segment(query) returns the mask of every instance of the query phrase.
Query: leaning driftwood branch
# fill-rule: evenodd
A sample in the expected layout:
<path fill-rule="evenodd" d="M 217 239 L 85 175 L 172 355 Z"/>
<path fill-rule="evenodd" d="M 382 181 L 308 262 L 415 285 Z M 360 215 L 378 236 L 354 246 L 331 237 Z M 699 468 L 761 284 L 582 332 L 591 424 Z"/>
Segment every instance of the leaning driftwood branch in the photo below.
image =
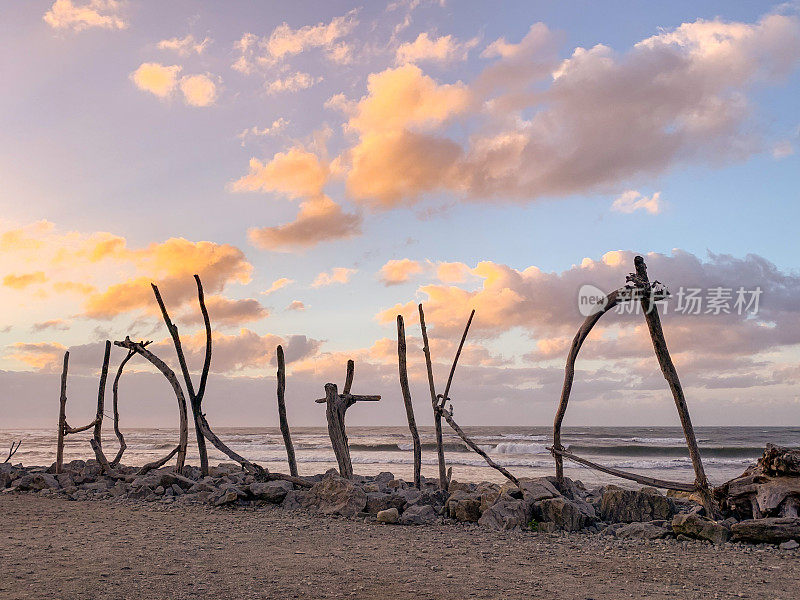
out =
<path fill-rule="evenodd" d="M 617 477 L 625 479 L 649 486 L 668 489 L 691 492 L 695 491 L 696 487 L 692 484 L 658 479 L 640 475 L 605 466 L 588 460 L 561 449 L 550 447 L 547 449 L 559 457 L 563 457 L 583 465 Z"/>
<path fill-rule="evenodd" d="M 661 325 L 657 308 L 654 302 L 654 289 L 648 278 L 647 268 L 642 256 L 635 256 L 634 262 L 636 273 L 629 278 L 642 293 L 641 303 L 652 341 L 655 353 L 663 375 L 668 383 L 672 393 L 682 426 L 695 473 L 695 485 L 703 500 L 706 510 L 711 514 L 716 512 L 708 481 L 706 476 L 685 398 L 678 376 L 677 371 L 671 359 Z"/>
<path fill-rule="evenodd" d="M 561 428 L 566 412 L 574 378 L 576 360 L 583 343 L 599 319 L 607 312 L 616 306 L 622 296 L 627 291 L 625 287 L 612 292 L 606 296 L 600 309 L 587 317 L 574 337 L 567 359 L 565 369 L 565 375 L 559 404 L 554 421 L 553 432 L 553 448 L 558 451 L 564 450 L 561 441 Z M 562 455 L 554 450 L 553 454 L 556 465 L 556 476 L 559 486 L 563 486 L 564 480 Z"/>
<path fill-rule="evenodd" d="M 423 343 L 423 352 L 425 357 L 427 373 L 434 418 L 434 422 L 437 451 L 440 489 L 447 490 L 449 485 L 449 479 L 446 468 L 443 444 L 442 428 L 441 419 L 442 417 L 437 394 L 435 390 L 435 386 L 430 349 L 424 315 L 423 305 L 420 303 L 418 306 Z"/>
<path fill-rule="evenodd" d="M 144 342 L 136 343 L 127 337 L 122 341 L 114 341 L 115 345 L 137 353 L 147 360 L 163 374 L 173 389 L 178 403 L 180 420 L 179 441 L 176 452 L 171 455 L 177 454 L 176 465 L 176 471 L 181 472 L 184 466 L 188 442 L 188 422 L 186 401 L 181 387 L 174 372 L 165 363 L 145 347 L 149 344 Z M 164 464 L 171 456 L 164 460 Z"/>
<path fill-rule="evenodd" d="M 23 440 L 20 440 L 16 442 L 16 444 L 12 441 L 10 449 L 8 455 L 4 461 L 2 462 L 6 463 L 10 462 L 10 460 L 18 450 L 21 445 L 22 441 Z"/>
<path fill-rule="evenodd" d="M 93 433 L 93 438 L 102 449 L 102 423 L 104 415 L 105 397 L 106 386 L 110 357 L 111 341 L 106 340 L 104 351 L 104 359 L 100 377 L 98 394 L 97 407 L 95 422 Z"/>
<path fill-rule="evenodd" d="M 119 366 L 112 385 L 113 407 L 113 424 L 114 430 L 119 442 L 119 448 L 115 457 L 110 463 L 110 467 L 115 467 L 119 464 L 127 446 L 123 435 L 119 428 L 118 390 L 119 381 L 126 365 L 135 354 L 133 350 L 129 350 L 126 356 L 121 362 Z"/>
<path fill-rule="evenodd" d="M 416 425 L 408 379 L 406 343 L 404 324 L 402 315 L 397 315 L 398 341 L 398 359 L 399 377 L 409 428 L 411 434 L 413 446 L 414 474 L 414 486 L 419 489 L 421 486 L 421 447 L 419 435 Z"/>
<path fill-rule="evenodd" d="M 449 400 L 449 394 L 457 364 L 463 348 L 469 330 L 475 314 L 475 310 L 473 309 L 470 314 L 455 355 L 453 361 L 449 374 L 444 393 L 443 393 L 440 407 L 444 407 L 446 401 Z"/>
<path fill-rule="evenodd" d="M 280 427 L 285 445 L 290 472 L 293 477 L 297 477 L 298 473 L 296 459 L 286 412 L 285 397 L 285 389 L 286 385 L 284 352 L 282 346 L 278 344 L 276 353 L 277 355 L 277 399 Z"/>
<path fill-rule="evenodd" d="M 489 466 L 497 470 L 516 485 L 520 485 L 518 479 L 506 469 L 496 463 L 489 457 L 487 453 L 471 440 L 454 420 L 450 411 L 445 408 L 441 408 L 442 414 L 447 422 L 457 434 L 471 449 L 484 458 Z"/>

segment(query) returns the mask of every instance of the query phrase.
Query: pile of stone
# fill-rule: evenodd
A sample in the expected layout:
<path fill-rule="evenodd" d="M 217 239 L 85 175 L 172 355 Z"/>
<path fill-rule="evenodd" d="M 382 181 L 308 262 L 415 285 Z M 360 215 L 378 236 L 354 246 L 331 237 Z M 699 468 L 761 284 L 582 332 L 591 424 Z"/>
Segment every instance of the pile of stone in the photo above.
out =
<path fill-rule="evenodd" d="M 575 532 L 600 533 L 618 538 L 698 540 L 716 544 L 732 541 L 778 544 L 787 549 L 797 548 L 800 537 L 800 517 L 783 514 L 744 514 L 736 502 L 724 508 L 727 518 L 715 521 L 705 516 L 703 507 L 690 495 L 683 493 L 663 494 L 654 488 L 628 489 L 612 485 L 591 489 L 567 478 L 560 487 L 554 477 L 520 478 L 518 486 L 508 481 L 504 484 L 452 482 L 446 492 L 438 488 L 438 481 L 423 478 L 420 490 L 389 473 L 343 479 L 334 471 L 306 478 L 313 486 L 301 489 L 286 481 L 258 481 L 235 464 L 225 463 L 211 468 L 208 476 L 202 477 L 197 467 L 186 467 L 179 478 L 170 468 L 157 469 L 137 477 L 135 468 L 121 467 L 116 471 L 126 479 L 103 476 L 98 462 L 71 461 L 59 475 L 51 468 L 0 464 L 0 493 L 29 492 L 75 500 L 126 499 L 167 504 L 202 503 L 216 507 L 278 505 L 286 509 L 304 509 L 327 515 L 373 520 L 385 524 L 418 525 L 453 522 L 472 523 L 495 530 L 524 530 L 542 533 Z M 776 474 L 773 462 L 763 459 L 759 477 L 769 477 L 767 484 L 781 477 L 780 490 L 799 489 L 792 487 L 800 478 L 786 472 L 785 458 L 777 460 L 783 472 Z M 790 492 L 773 509 L 786 512 L 785 506 L 794 506 L 795 498 Z M 772 475 L 765 475 L 765 465 L 772 465 Z M 752 491 L 758 503 L 758 490 Z"/>

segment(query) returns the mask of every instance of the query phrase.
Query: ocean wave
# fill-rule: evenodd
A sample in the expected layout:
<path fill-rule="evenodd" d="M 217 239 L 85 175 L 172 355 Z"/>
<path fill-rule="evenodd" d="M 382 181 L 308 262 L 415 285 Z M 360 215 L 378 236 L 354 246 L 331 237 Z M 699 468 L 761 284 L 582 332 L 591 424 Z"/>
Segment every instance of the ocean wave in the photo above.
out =
<path fill-rule="evenodd" d="M 672 456 L 689 457 L 689 452 L 685 446 L 651 446 L 626 444 L 597 446 L 593 445 L 572 445 L 567 446 L 568 451 L 578 454 L 584 454 L 614 456 Z M 757 458 L 764 452 L 762 447 L 720 446 L 718 447 L 700 447 L 700 453 L 702 457 L 726 457 Z"/>

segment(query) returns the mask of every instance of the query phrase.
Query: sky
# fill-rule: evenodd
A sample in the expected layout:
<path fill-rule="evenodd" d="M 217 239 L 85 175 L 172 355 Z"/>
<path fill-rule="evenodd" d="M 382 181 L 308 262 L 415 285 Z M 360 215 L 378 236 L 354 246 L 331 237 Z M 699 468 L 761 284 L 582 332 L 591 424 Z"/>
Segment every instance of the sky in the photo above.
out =
<path fill-rule="evenodd" d="M 91 420 L 105 340 L 153 340 L 152 350 L 177 369 L 177 362 L 149 283 L 157 283 L 179 328 L 192 369 L 202 365 L 204 338 L 193 275 L 201 276 L 214 329 L 213 358 L 204 409 L 215 426 L 275 426 L 275 346 L 286 349 L 288 419 L 296 426 L 324 424 L 324 409 L 313 402 L 328 381 L 342 385 L 348 358 L 356 361 L 354 393 L 382 394 L 382 402 L 350 409 L 349 424 L 404 424 L 397 365 L 397 314 L 405 318 L 412 392 L 418 423 L 433 422 L 416 304 L 424 303 L 439 393 L 470 311 L 477 311 L 450 395 L 460 425 L 548 425 L 556 412 L 569 345 L 583 319 L 579 300 L 589 289 L 606 293 L 622 286 L 637 254 L 645 256 L 651 277 L 665 283 L 672 296 L 661 308 L 665 334 L 697 425 L 786 425 L 800 420 L 800 196 L 800 68 L 800 6 L 793 2 L 508 2 L 428 1 L 289 3 L 79 0 L 3 2 L 0 27 L 0 274 L 0 427 L 48 427 L 56 423 L 62 355 L 70 350 L 69 420 Z M 615 310 L 603 317 L 581 351 L 566 425 L 679 425 L 674 403 L 656 362 L 642 314 Z M 120 381 L 121 425 L 175 427 L 177 414 L 167 381 L 140 359 L 131 361 Z M 126 353 L 113 348 L 112 375 Z"/>

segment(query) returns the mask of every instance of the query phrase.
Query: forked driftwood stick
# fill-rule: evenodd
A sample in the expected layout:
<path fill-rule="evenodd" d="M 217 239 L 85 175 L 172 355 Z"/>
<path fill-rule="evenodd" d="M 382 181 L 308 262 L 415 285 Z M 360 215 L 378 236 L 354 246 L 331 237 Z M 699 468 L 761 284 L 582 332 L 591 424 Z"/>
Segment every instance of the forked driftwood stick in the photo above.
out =
<path fill-rule="evenodd" d="M 176 471 L 181 472 L 184 466 L 188 443 L 188 421 L 186 400 L 181 387 L 174 372 L 160 359 L 145 347 L 151 342 L 134 342 L 127 337 L 122 341 L 114 341 L 115 345 L 138 354 L 147 360 L 163 374 L 173 388 L 178 404 L 180 421 L 179 426 L 179 442 L 175 451 L 165 458 L 162 465 L 168 461 L 173 455 L 177 454 L 176 465 Z"/>
<path fill-rule="evenodd" d="M 487 453 L 471 440 L 453 419 L 452 414 L 447 408 L 441 408 L 442 414 L 447 422 L 451 427 L 464 442 L 469 447 L 478 454 L 483 457 L 489 466 L 497 470 L 516 485 L 520 485 L 518 479 L 506 469 L 496 463 L 489 457 Z"/>
<path fill-rule="evenodd" d="M 21 445 L 22 441 L 23 440 L 17 440 L 16 444 L 12 441 L 10 449 L 8 455 L 4 461 L 3 462 L 7 464 L 17 451 Z"/>
<path fill-rule="evenodd" d="M 63 468 L 64 441 L 67 435 L 82 432 L 94 428 L 93 439 L 100 440 L 104 406 L 105 391 L 110 355 L 110 341 L 106 341 L 104 357 L 99 386 L 96 416 L 94 420 L 85 426 L 73 428 L 68 423 L 66 419 L 67 386 L 69 351 L 65 351 L 62 370 L 58 433 L 57 441 L 56 474 L 61 473 Z"/>
<path fill-rule="evenodd" d="M 413 409 L 412 398 L 409 386 L 407 367 L 407 354 L 404 324 L 402 315 L 397 315 L 398 341 L 398 359 L 399 377 L 409 428 L 411 434 L 413 446 L 414 474 L 414 486 L 419 489 L 421 486 L 421 446 Z"/>
<path fill-rule="evenodd" d="M 670 387 L 679 416 L 695 473 L 695 485 L 709 514 L 715 512 L 714 503 L 709 487 L 682 387 L 675 367 L 670 356 L 662 328 L 657 308 L 654 301 L 654 289 L 651 285 L 648 277 L 646 265 L 642 256 L 635 256 L 634 263 L 636 273 L 629 278 L 642 293 L 641 303 L 652 341 L 655 353 L 663 375 Z"/>
<path fill-rule="evenodd" d="M 629 480 L 645 485 L 660 488 L 691 492 L 696 491 L 696 486 L 689 483 L 675 482 L 653 478 L 632 473 L 595 463 L 566 451 L 551 447 L 547 449 L 557 456 L 566 458 L 575 462 L 599 471 L 621 478 Z"/>
<path fill-rule="evenodd" d="M 199 386 L 196 393 L 188 368 L 177 327 L 172 322 L 158 288 L 155 284 L 151 284 L 152 288 L 163 318 L 174 345 L 183 377 L 185 382 L 195 425 L 195 432 L 201 466 L 201 472 L 203 476 L 208 476 L 208 460 L 202 421 L 204 417 L 202 413 L 202 402 L 205 390 L 208 374 L 210 368 L 212 340 L 210 321 L 204 301 L 204 294 L 199 275 L 194 275 L 198 293 L 198 299 L 205 326 L 206 336 L 206 345 L 204 362 Z"/>
<path fill-rule="evenodd" d="M 347 374 L 343 394 L 338 394 L 338 387 L 332 383 L 325 384 L 326 397 L 322 399 L 316 399 L 316 403 L 326 403 L 326 417 L 329 435 L 339 468 L 340 475 L 344 478 L 352 478 L 353 471 L 345 425 L 345 413 L 348 408 L 359 401 L 379 401 L 382 397 L 378 395 L 356 395 L 350 394 L 354 375 L 354 361 L 349 360 L 347 364 Z"/>
<path fill-rule="evenodd" d="M 449 400 L 449 393 L 453 379 L 457 364 L 463 348 L 467 335 L 475 314 L 474 308 L 471 312 L 463 333 L 452 364 L 444 392 L 442 396 L 440 407 L 444 408 L 446 400 Z"/>
<path fill-rule="evenodd" d="M 291 475 L 295 477 L 298 476 L 298 472 L 295 454 L 286 412 L 285 397 L 285 389 L 286 385 L 284 352 L 282 346 L 278 344 L 276 353 L 277 355 L 277 398 L 280 426 L 287 454 L 287 458 Z"/>
<path fill-rule="evenodd" d="M 420 303 L 418 306 L 423 343 L 423 351 L 426 362 L 426 366 L 434 419 L 435 434 L 437 450 L 440 489 L 447 490 L 449 485 L 449 478 L 446 469 L 444 452 L 441 420 L 442 416 L 438 398 L 435 387 L 430 349 L 424 315 L 423 305 Z"/>
<path fill-rule="evenodd" d="M 119 366 L 112 385 L 113 407 L 113 424 L 114 430 L 119 442 L 119 448 L 115 457 L 110 463 L 110 467 L 115 467 L 119 464 L 127 446 L 123 435 L 119 428 L 118 390 L 119 381 L 126 365 L 135 354 L 133 350 L 129 350 L 126 356 L 121 362 Z"/>
<path fill-rule="evenodd" d="M 565 369 L 565 375 L 559 404 L 554 421 L 553 432 L 553 454 L 556 466 L 556 476 L 558 484 L 562 486 L 564 482 L 563 465 L 563 458 L 559 451 L 565 450 L 561 443 L 561 428 L 566 412 L 574 378 L 576 360 L 583 343 L 598 320 L 607 312 L 616 306 L 623 295 L 627 292 L 627 288 L 621 288 L 612 292 L 606 296 L 602 307 L 595 313 L 588 316 L 580 327 L 573 340 L 567 359 Z"/>

